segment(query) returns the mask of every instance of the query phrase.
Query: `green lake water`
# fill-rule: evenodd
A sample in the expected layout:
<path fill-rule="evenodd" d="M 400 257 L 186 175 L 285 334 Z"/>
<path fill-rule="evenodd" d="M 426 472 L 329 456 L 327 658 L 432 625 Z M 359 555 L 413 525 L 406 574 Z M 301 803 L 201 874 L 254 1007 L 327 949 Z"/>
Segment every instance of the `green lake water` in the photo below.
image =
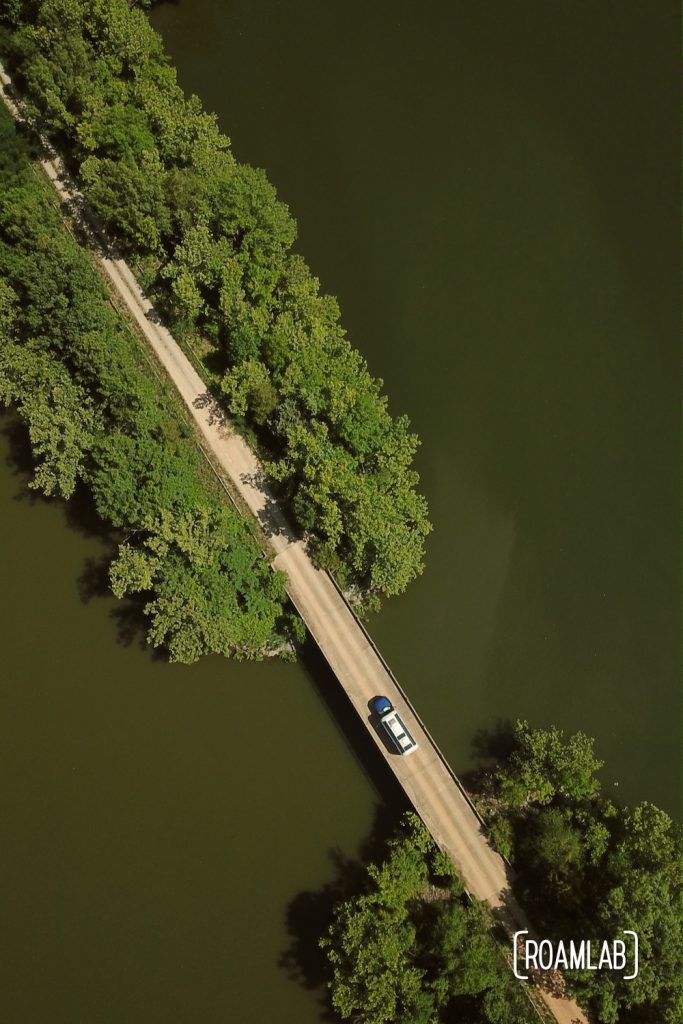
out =
<path fill-rule="evenodd" d="M 107 552 L 106 542 L 91 533 L 91 516 L 68 516 L 63 505 L 27 497 L 25 474 L 16 472 L 5 432 L 0 438 L 0 513 L 7 544 L 3 551 L 3 668 L 0 686 L 0 809 L 3 837 L 1 846 L 0 1019 L 5 1024 L 191 1024 L 236 1020 L 249 1024 L 278 1021 L 306 1024 L 320 1020 L 317 999 L 281 965 L 298 937 L 308 949 L 312 923 L 300 914 L 307 890 L 315 893 L 336 877 L 335 855 L 352 856 L 391 805 L 398 814 L 398 802 L 380 765 L 367 757 L 360 728 L 336 698 L 337 684 L 314 659 L 311 669 L 280 664 L 236 665 L 214 657 L 192 667 L 170 666 L 139 646 L 119 643 L 115 599 L 88 596 L 87 577 Z"/>
<path fill-rule="evenodd" d="M 183 0 L 158 7 L 153 17 L 179 70 L 181 84 L 216 112 L 239 158 L 264 167 L 299 221 L 301 250 L 326 289 L 338 295 L 349 336 L 385 383 L 394 411 L 407 412 L 423 441 L 418 463 L 434 521 L 425 575 L 373 622 L 371 632 L 458 770 L 467 767 L 475 732 L 518 717 L 590 733 L 624 799 L 646 798 L 678 811 L 679 678 L 679 409 L 677 149 L 677 104 L 673 81 L 678 14 L 672 5 L 582 2 L 559 5 L 540 0 L 485 4 L 388 2 L 348 3 Z"/>
<path fill-rule="evenodd" d="M 679 807 L 678 306 L 676 181 L 677 109 L 672 80 L 679 11 L 630 3 L 338 3 L 180 0 L 153 13 L 185 85 L 217 112 L 238 157 L 264 167 L 300 222 L 299 249 L 341 304 L 349 335 L 424 440 L 418 463 L 434 520 L 425 575 L 370 623 L 373 635 L 457 770 L 471 766 L 475 735 L 516 717 L 594 734 L 615 797 L 652 800 L 675 814 Z M 3 524 L 3 660 L 0 706 L 2 1024 L 215 1024 L 314 1024 L 322 1019 L 315 991 L 289 977 L 281 959 L 295 937 L 314 931 L 315 907 L 299 894 L 317 890 L 335 876 L 333 851 L 353 855 L 394 793 L 319 660 L 302 665 L 237 665 L 211 658 L 192 668 L 167 665 L 118 637 L 115 601 L 83 592 L 87 565 L 107 553 L 87 514 L 29 498 L 5 434 L 0 462 L 0 512 Z"/>

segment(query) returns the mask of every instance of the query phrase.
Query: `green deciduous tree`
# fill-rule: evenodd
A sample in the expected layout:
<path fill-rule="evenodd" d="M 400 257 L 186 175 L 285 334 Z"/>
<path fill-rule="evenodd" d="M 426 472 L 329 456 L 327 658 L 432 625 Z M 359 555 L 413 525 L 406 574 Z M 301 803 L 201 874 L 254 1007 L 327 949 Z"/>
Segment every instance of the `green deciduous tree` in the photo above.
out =
<path fill-rule="evenodd" d="M 35 348 L 20 346 L 0 338 L 0 400 L 6 404 L 14 402 L 27 425 L 34 454 L 37 461 L 34 479 L 30 486 L 41 490 L 47 495 L 58 494 L 67 499 L 73 494 L 77 481 L 82 474 L 84 459 L 92 443 L 96 417 L 91 402 L 81 389 L 75 385 L 63 367 Z"/>
<path fill-rule="evenodd" d="M 511 988 L 509 976 L 487 931 L 487 925 L 478 907 L 469 905 L 463 900 L 462 887 L 449 861 L 438 852 L 420 820 L 409 813 L 396 837 L 388 842 L 382 862 L 367 865 L 366 883 L 360 892 L 336 904 L 328 934 L 321 940 L 330 968 L 330 992 L 333 1007 L 343 1020 L 351 1019 L 359 1024 L 437 1024 L 441 1021 L 460 1019 L 458 1007 L 472 1024 L 526 1022 L 523 1013 L 515 1016 L 520 993 Z M 497 1014 L 500 1005 L 505 1005 L 508 1017 Z"/>
<path fill-rule="evenodd" d="M 98 437 L 93 453 L 94 464 L 90 479 L 98 513 L 118 527 L 149 522 L 160 508 L 172 512 L 183 512 L 206 504 L 206 497 L 197 475 L 198 455 L 186 446 L 182 446 L 177 450 L 169 443 L 147 435 L 131 436 L 109 430 Z"/>
<path fill-rule="evenodd" d="M 4 20 L 11 25 L 7 58 L 39 124 L 65 144 L 87 198 L 118 244 L 146 266 L 146 280 L 158 289 L 160 303 L 184 333 L 198 332 L 211 349 L 211 372 L 227 372 L 225 389 L 229 404 L 258 427 L 260 442 L 270 446 L 274 469 L 300 528 L 308 532 L 319 563 L 336 571 L 343 585 L 372 606 L 383 596 L 400 593 L 422 569 L 429 514 L 412 467 L 417 441 L 405 418 L 391 418 L 381 384 L 343 334 L 336 299 L 323 293 L 302 258 L 291 253 L 297 226 L 263 171 L 235 161 L 227 140 L 195 95 L 185 99 L 159 39 L 140 10 L 126 0 L 35 0 L 4 7 Z"/>
<path fill-rule="evenodd" d="M 609 851 L 603 862 L 593 891 L 597 899 L 590 917 L 595 938 L 620 934 L 625 927 L 638 932 L 640 947 L 640 968 L 637 979 L 625 983 L 623 977 L 587 972 L 577 979 L 581 987 L 599 1008 L 599 1019 L 608 1024 L 621 1020 L 625 1011 L 633 1011 L 636 1020 L 650 1021 L 654 1024 L 675 1024 L 682 1019 L 683 991 L 681 972 L 681 899 L 680 868 L 681 858 L 680 829 L 676 828 L 667 814 L 650 803 L 642 803 L 631 809 L 625 808 L 611 819 L 612 833 Z"/>
<path fill-rule="evenodd" d="M 502 800 L 513 806 L 528 802 L 542 804 L 549 803 L 557 794 L 575 800 L 589 799 L 599 791 L 599 783 L 594 774 L 603 766 L 593 753 L 593 741 L 580 731 L 565 741 L 562 731 L 553 726 L 548 730 L 532 730 L 526 721 L 518 721 L 515 728 L 513 751 L 507 763 L 497 774 Z"/>
<path fill-rule="evenodd" d="M 222 387 L 227 399 L 230 412 L 243 418 L 248 411 L 258 425 L 263 425 L 277 406 L 278 396 L 266 367 L 261 362 L 251 359 L 239 364 L 232 372 L 223 378 Z"/>
<path fill-rule="evenodd" d="M 90 156 L 82 164 L 81 177 L 84 193 L 106 227 L 117 234 L 124 234 L 140 251 L 155 253 L 161 250 L 163 233 L 170 223 L 170 214 L 165 201 L 165 173 L 155 150 L 143 152 L 137 161 L 131 154 L 121 158 Z"/>
<path fill-rule="evenodd" d="M 539 865 L 539 869 L 546 873 L 548 879 L 555 888 L 560 889 L 568 887 L 572 874 L 576 872 L 581 863 L 583 849 L 581 835 L 573 826 L 570 815 L 555 807 L 545 807 L 540 810 L 536 822 L 536 829 L 533 844 L 533 853 Z"/>
<path fill-rule="evenodd" d="M 525 722 L 516 723 L 512 753 L 496 773 L 495 782 L 500 803 L 499 818 L 508 822 L 507 833 L 523 893 L 542 922 L 544 933 L 565 939 L 570 932 L 592 938 L 598 946 L 605 940 L 622 937 L 623 928 L 637 931 L 641 947 L 640 970 L 637 978 L 625 983 L 622 975 L 601 971 L 570 972 L 571 981 L 580 1000 L 601 1024 L 672 1024 L 682 1018 L 681 970 L 680 872 L 681 832 L 664 812 L 648 803 L 632 808 L 619 808 L 601 794 L 594 774 L 601 766 L 593 751 L 593 741 L 580 732 L 566 740 L 559 729 L 534 730 Z"/>
<path fill-rule="evenodd" d="M 27 148 L 4 113 L 0 113 L 0 401 L 13 403 L 26 423 L 36 464 L 35 484 L 48 494 L 71 495 L 79 479 L 91 490 L 100 517 L 126 534 L 109 574 L 115 595 L 144 594 L 151 642 L 165 647 L 173 659 L 188 662 L 208 652 L 253 658 L 281 650 L 283 645 L 302 638 L 296 619 L 284 611 L 285 593 L 281 575 L 273 573 L 242 519 L 202 471 L 200 456 L 191 434 L 150 368 L 137 341 L 109 304 L 101 284 L 87 258 L 66 231 L 43 186 L 29 168 Z M 67 10 L 56 0 L 54 10 Z"/>
<path fill-rule="evenodd" d="M 112 582 L 118 596 L 152 588 L 154 593 L 145 610 L 150 619 L 150 637 L 153 643 L 168 648 L 172 661 L 191 662 L 209 651 L 242 658 L 258 658 L 278 641 L 277 628 L 285 595 L 283 574 L 272 572 L 255 547 L 244 535 L 241 524 L 230 510 L 205 508 L 178 515 L 164 512 L 148 526 L 141 553 L 134 554 L 130 545 L 124 545 L 112 567 Z"/>

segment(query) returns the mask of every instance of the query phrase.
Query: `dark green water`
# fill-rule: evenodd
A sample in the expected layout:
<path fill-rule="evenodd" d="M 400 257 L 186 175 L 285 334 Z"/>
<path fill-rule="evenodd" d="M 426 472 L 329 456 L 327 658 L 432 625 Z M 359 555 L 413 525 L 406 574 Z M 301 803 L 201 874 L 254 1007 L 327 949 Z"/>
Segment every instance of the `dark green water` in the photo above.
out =
<path fill-rule="evenodd" d="M 380 798 L 323 697 L 332 680 L 318 670 L 318 690 L 301 666 L 235 665 L 211 658 L 192 668 L 167 665 L 134 646 L 118 644 L 113 599 L 97 597 L 84 604 L 79 583 L 89 562 L 105 553 L 105 541 L 83 532 L 80 516 L 69 523 L 62 505 L 27 499 L 24 476 L 7 464 L 7 436 L 0 436 L 0 514 L 7 543 L 3 548 L 3 663 L 0 686 L 0 808 L 3 838 L 0 847 L 0 977 L 0 1020 L 5 1024 L 181 1024 L 277 1021 L 306 1024 L 320 1020 L 316 999 L 277 965 L 301 930 L 287 928 L 288 907 L 303 890 L 318 890 L 336 876 L 330 851 L 353 855 L 372 828 Z"/>
<path fill-rule="evenodd" d="M 381 648 L 458 769 L 467 767 L 474 732 L 517 717 L 588 731 L 607 764 L 606 777 L 624 799 L 650 799 L 678 813 L 679 668 L 678 269 L 676 46 L 679 13 L 673 5 L 603 2 L 551 4 L 544 0 L 480 4 L 375 0 L 371 3 L 184 0 L 159 7 L 154 15 L 187 90 L 197 91 L 231 137 L 237 157 L 264 167 L 300 222 L 300 247 L 326 288 L 339 296 L 349 335 L 385 382 L 395 411 L 407 411 L 423 440 L 419 463 L 435 526 L 425 576 L 371 625 Z"/>
<path fill-rule="evenodd" d="M 458 770 L 468 768 L 475 733 L 517 716 L 594 734 L 616 794 L 678 810 L 678 497 L 677 212 L 674 203 L 677 126 L 673 83 L 678 13 L 633 3 L 337 3 L 182 0 L 154 12 L 184 83 L 217 111 L 239 157 L 265 167 L 300 221 L 300 248 L 328 289 L 339 295 L 349 333 L 387 384 L 394 410 L 407 410 L 424 441 L 419 464 L 435 523 L 425 576 L 372 623 L 372 632 Z M 0 503 L 3 526 L 3 667 L 0 694 L 2 1024 L 197 1024 L 313 1024 L 321 1019 L 314 994 L 290 979 L 278 962 L 289 944 L 286 911 L 294 897 L 333 878 L 332 847 L 351 854 L 372 826 L 383 780 L 352 729 L 321 666 L 239 666 L 212 659 L 192 668 L 169 666 L 118 642 L 113 600 L 82 601 L 78 584 L 88 558 L 101 557 L 106 545 L 58 506 L 21 500 L 25 478 L 6 463 L 2 441 Z"/>

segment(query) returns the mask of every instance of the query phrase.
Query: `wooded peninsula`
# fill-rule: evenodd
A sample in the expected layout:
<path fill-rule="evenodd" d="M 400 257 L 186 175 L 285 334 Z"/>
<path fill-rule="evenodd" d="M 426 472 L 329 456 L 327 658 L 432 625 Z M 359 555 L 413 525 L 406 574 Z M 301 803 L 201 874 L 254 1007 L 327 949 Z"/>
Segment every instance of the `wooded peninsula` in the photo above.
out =
<path fill-rule="evenodd" d="M 338 301 L 323 292 L 301 256 L 292 251 L 297 225 L 262 171 L 235 160 L 227 138 L 196 96 L 185 98 L 159 38 L 142 11 L 121 0 L 2 0 L 0 48 L 35 123 L 56 142 L 100 222 L 121 248 L 176 335 L 200 355 L 207 378 L 261 450 L 267 470 L 290 517 L 307 537 L 319 565 L 334 571 L 343 587 L 364 607 L 378 607 L 382 597 L 400 593 L 423 568 L 424 540 L 430 529 L 426 500 L 417 490 L 418 477 L 412 465 L 418 441 L 405 416 L 391 417 L 380 380 L 372 377 L 362 356 L 351 346 L 340 323 Z"/>
<path fill-rule="evenodd" d="M 273 572 L 242 516 L 231 507 L 211 473 L 172 393 L 154 372 L 137 337 L 110 304 L 102 282 L 84 250 L 67 231 L 47 181 L 32 163 L 30 148 L 3 107 L 0 118 L 0 401 L 14 404 L 28 428 L 36 469 L 32 486 L 45 494 L 71 498 L 77 486 L 88 488 L 99 516 L 111 526 L 115 553 L 110 569 L 111 588 L 118 597 L 143 592 L 150 643 L 165 648 L 172 660 L 190 662 L 207 652 L 251 658 L 286 647 L 302 630 L 301 622 L 287 609 L 283 575 Z"/>
<path fill-rule="evenodd" d="M 493 738 L 496 755 L 487 759 L 472 786 L 492 839 L 517 873 L 514 888 L 541 934 L 557 941 L 584 938 L 598 942 L 630 928 L 638 933 L 641 951 L 638 978 L 628 982 L 617 972 L 582 969 L 565 971 L 566 980 L 591 1020 L 605 1024 L 678 1024 L 683 1013 L 683 986 L 680 971 L 681 919 L 680 830 L 664 811 L 645 801 L 633 807 L 616 805 L 602 790 L 597 774 L 603 763 L 595 756 L 593 740 L 581 732 L 566 738 L 559 729 L 533 729 L 521 721 Z M 340 1017 L 364 1024 L 445 1024 L 449 1021 L 467 1021 L 473 1024 L 523 1024 L 540 1019 L 513 978 L 492 935 L 492 921 L 484 906 L 466 900 L 461 882 L 449 861 L 439 853 L 420 821 L 409 813 L 391 838 L 376 843 L 360 864 L 347 864 L 327 892 L 320 893 L 321 919 L 328 924 L 321 938 L 320 975 L 327 980 L 331 1004 Z"/>

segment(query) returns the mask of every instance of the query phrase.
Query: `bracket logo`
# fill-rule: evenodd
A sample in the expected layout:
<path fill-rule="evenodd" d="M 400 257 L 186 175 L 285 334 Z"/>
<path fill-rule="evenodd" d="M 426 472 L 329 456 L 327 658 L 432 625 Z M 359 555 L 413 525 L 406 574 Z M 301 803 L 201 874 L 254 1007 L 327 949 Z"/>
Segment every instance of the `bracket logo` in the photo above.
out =
<path fill-rule="evenodd" d="M 639 947 L 638 936 L 635 931 L 624 929 L 621 933 L 633 940 L 629 943 L 624 939 L 603 940 L 602 944 L 589 940 L 551 942 L 548 938 L 540 941 L 528 938 L 528 928 L 513 933 L 513 967 L 515 976 L 520 980 L 528 980 L 532 971 L 551 971 L 563 969 L 578 970 L 607 970 L 623 974 L 625 980 L 630 981 L 637 977 L 639 969 Z"/>

